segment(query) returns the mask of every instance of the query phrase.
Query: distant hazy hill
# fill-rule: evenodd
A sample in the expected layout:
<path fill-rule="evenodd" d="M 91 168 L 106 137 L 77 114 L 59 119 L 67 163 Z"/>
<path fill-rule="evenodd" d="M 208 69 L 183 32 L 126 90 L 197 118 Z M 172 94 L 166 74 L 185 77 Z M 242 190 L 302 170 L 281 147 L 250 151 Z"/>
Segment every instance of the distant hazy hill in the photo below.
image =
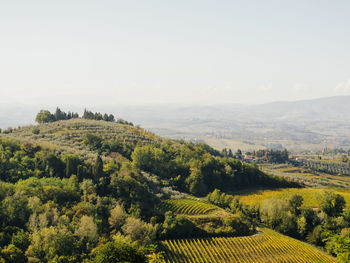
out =
<path fill-rule="evenodd" d="M 265 147 L 286 147 L 297 150 L 312 149 L 321 149 L 326 146 L 350 148 L 350 96 L 341 96 L 309 100 L 286 102 L 276 102 L 265 104 L 247 106 L 234 104 L 230 105 L 196 106 L 170 105 L 138 106 L 126 106 L 116 105 L 93 108 L 98 111 L 107 111 L 147 128 L 160 135 L 175 138 L 182 138 L 194 140 L 204 140 L 213 146 L 219 148 L 228 147 L 232 148 L 253 149 Z M 39 109 L 35 107 L 16 106 L 16 108 L 9 106 L 4 107 L 0 106 L 0 127 L 15 126 L 24 124 L 33 123 L 33 117 Z M 77 108 L 75 104 L 74 111 Z"/>
<path fill-rule="evenodd" d="M 216 147 L 239 147 L 247 149 L 275 146 L 282 146 L 298 150 L 309 149 L 319 149 L 325 147 L 350 147 L 350 100 L 350 96 L 341 96 L 309 100 L 289 102 L 276 102 L 265 104 L 248 106 L 244 105 L 187 106 L 165 105 L 142 107 L 117 107 L 113 108 L 128 119 L 136 122 L 164 136 L 177 137 L 184 137 L 190 139 L 202 139 Z"/>

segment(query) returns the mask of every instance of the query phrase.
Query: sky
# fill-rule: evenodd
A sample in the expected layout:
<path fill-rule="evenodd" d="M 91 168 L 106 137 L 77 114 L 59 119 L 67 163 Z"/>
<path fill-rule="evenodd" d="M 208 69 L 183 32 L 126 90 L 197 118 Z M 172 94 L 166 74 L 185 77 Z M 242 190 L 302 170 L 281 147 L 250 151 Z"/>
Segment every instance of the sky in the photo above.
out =
<path fill-rule="evenodd" d="M 161 0 L 124 0 L 91 0 L 29 1 L 0 1 L 0 103 L 60 105 L 132 105 L 180 103 L 189 104 L 226 104 L 230 103 L 251 104 L 283 100 L 298 100 L 340 95 L 350 95 L 350 1 L 300 0 L 253 1 Z"/>

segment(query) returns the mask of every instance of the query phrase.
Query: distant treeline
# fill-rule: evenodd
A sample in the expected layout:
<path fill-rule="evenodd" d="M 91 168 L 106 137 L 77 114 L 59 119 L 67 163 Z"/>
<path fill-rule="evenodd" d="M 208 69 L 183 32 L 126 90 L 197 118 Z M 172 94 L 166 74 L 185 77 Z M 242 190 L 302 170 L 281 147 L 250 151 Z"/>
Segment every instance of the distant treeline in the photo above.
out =
<path fill-rule="evenodd" d="M 100 112 L 96 112 L 94 113 L 90 111 L 85 109 L 83 114 L 82 118 L 86 119 L 99 120 L 109 121 L 113 122 L 115 121 L 115 117 L 111 114 L 104 113 L 103 116 Z"/>
<path fill-rule="evenodd" d="M 325 161 L 307 160 L 303 160 L 302 162 L 302 166 L 317 172 L 322 172 L 330 174 L 337 175 L 350 176 L 350 166 L 348 163 L 330 162 Z"/>
<path fill-rule="evenodd" d="M 350 156 L 350 150 L 346 150 L 342 148 L 335 148 L 333 149 L 329 148 L 325 148 L 321 151 L 317 152 L 318 154 L 327 155 L 331 155 L 344 154 L 348 154 L 346 155 Z"/>
<path fill-rule="evenodd" d="M 55 113 L 52 113 L 48 110 L 41 110 L 36 116 L 36 122 L 41 123 L 46 123 L 53 122 L 61 120 L 68 120 L 74 118 L 79 118 L 79 114 L 77 113 L 72 112 L 68 111 L 67 113 L 63 111 L 59 108 L 57 106 Z M 116 122 L 114 115 L 105 113 L 103 114 L 99 112 L 95 112 L 95 113 L 86 109 L 85 108 L 82 118 L 85 119 L 98 120 L 102 120 L 110 122 L 115 122 L 122 124 L 129 125 L 133 126 L 133 123 L 119 118 Z"/>
<path fill-rule="evenodd" d="M 61 111 L 57 106 L 55 113 L 52 114 L 49 110 L 41 110 L 36 116 L 36 122 L 40 123 L 44 123 L 53 122 L 61 120 L 68 120 L 74 118 L 79 118 L 79 114 L 77 113 L 72 112 L 68 111 L 68 113 Z"/>
<path fill-rule="evenodd" d="M 283 150 L 263 150 L 253 151 L 251 154 L 256 157 L 263 159 L 270 163 L 283 163 L 288 161 L 289 159 L 289 154 L 287 150 L 285 149 Z"/>

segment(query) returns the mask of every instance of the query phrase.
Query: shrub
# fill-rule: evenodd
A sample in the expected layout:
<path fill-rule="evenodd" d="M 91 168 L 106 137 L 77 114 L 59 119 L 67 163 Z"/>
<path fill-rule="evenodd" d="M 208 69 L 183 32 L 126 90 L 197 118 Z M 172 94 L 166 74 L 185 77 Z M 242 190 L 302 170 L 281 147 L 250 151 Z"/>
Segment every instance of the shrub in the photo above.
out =
<path fill-rule="evenodd" d="M 40 129 L 36 127 L 36 129 L 35 127 L 32 131 L 32 133 L 36 135 L 40 134 Z"/>

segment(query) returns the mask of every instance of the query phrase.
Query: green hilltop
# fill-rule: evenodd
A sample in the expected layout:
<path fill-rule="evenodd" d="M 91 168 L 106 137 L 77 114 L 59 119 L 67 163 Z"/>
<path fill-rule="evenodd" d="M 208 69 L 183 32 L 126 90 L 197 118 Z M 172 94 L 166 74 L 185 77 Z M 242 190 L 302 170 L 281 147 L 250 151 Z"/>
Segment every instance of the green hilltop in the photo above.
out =
<path fill-rule="evenodd" d="M 5 134 L 0 134 L 2 136 L 24 142 L 34 143 L 54 150 L 59 152 L 68 153 L 75 153 L 85 159 L 90 159 L 96 157 L 96 152 L 91 150 L 88 146 L 84 144 L 84 140 L 87 134 L 93 134 L 100 137 L 103 140 L 114 140 L 124 144 L 136 145 L 137 144 L 152 144 L 162 142 L 164 139 L 138 126 L 132 126 L 127 124 L 123 124 L 115 122 L 109 122 L 101 120 L 94 120 L 78 118 L 73 118 L 73 119 L 44 123 L 36 125 L 25 126 L 16 128 Z"/>

